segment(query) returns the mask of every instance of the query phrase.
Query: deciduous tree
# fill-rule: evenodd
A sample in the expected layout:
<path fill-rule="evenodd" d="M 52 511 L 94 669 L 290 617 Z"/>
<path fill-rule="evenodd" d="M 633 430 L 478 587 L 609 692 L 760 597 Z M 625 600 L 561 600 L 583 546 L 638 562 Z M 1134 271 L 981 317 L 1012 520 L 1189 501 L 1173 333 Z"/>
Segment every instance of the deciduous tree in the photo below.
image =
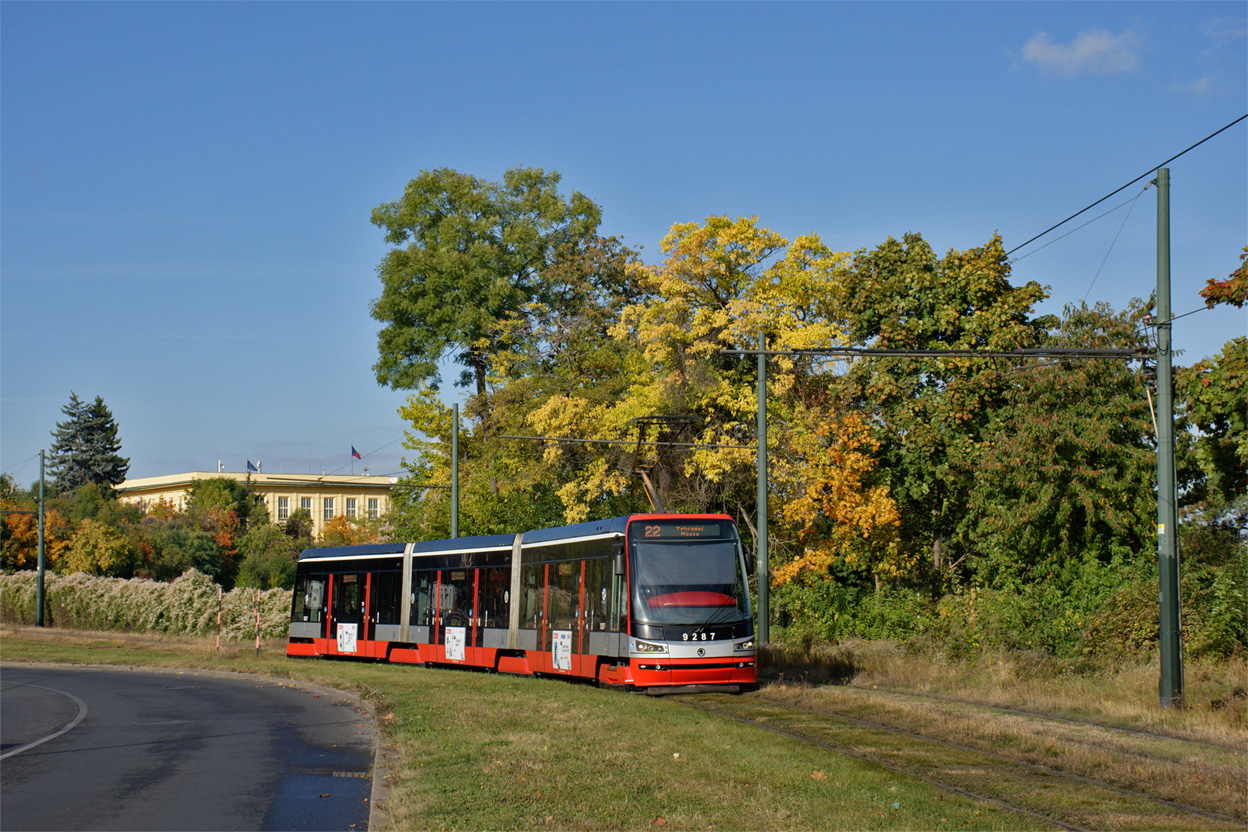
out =
<path fill-rule="evenodd" d="M 678 223 L 662 242 L 665 261 L 655 266 L 633 265 L 642 300 L 624 307 L 611 334 L 629 350 L 613 395 L 599 399 L 574 391 L 551 397 L 529 418 L 545 434 L 612 440 L 637 437 L 635 420 L 667 416 L 685 432 L 667 438 L 713 445 L 747 445 L 753 433 L 756 399 L 754 361 L 724 355 L 722 351 L 755 347 L 760 330 L 771 332 L 773 346 L 825 346 L 838 331 L 823 288 L 844 260 L 811 234 L 792 242 L 758 224 L 758 219 L 717 216 L 700 223 Z M 747 449 L 705 448 L 647 459 L 667 507 L 688 510 L 740 510 L 753 505 L 753 453 Z M 569 519 L 588 517 L 595 501 L 635 490 L 636 479 L 628 474 L 633 448 L 611 455 L 599 450 L 561 490 Z M 792 362 L 779 361 L 771 380 L 771 394 L 783 397 L 792 385 Z M 547 458 L 562 458 L 569 450 L 552 446 Z"/>
<path fill-rule="evenodd" d="M 950 461 L 950 467 L 971 479 L 959 538 L 976 557 L 968 566 L 983 584 L 1001 585 L 1083 561 L 1109 562 L 1116 557 L 1128 560 L 1151 548 L 1155 539 L 1155 439 L 1142 377 L 1137 368 L 1119 360 L 1083 360 L 1071 358 L 994 367 L 1010 387 L 979 433 L 979 440 L 967 456 Z M 1138 301 L 1117 314 L 1104 304 L 1067 306 L 1060 324 L 1050 334 L 1046 346 L 1072 348 L 1135 347 L 1148 305 Z"/>
<path fill-rule="evenodd" d="M 1191 452 L 1199 473 L 1186 496 L 1187 502 L 1242 529 L 1248 524 L 1248 376 L 1248 338 L 1240 336 L 1226 343 L 1218 355 L 1177 371 L 1175 385 L 1186 416 L 1199 433 L 1192 443 Z"/>
<path fill-rule="evenodd" d="M 71 539 L 60 569 L 66 572 L 77 572 L 114 577 L 131 577 L 135 564 L 135 551 L 128 537 L 118 530 L 95 520 L 87 519 L 81 523 Z"/>
<path fill-rule="evenodd" d="M 440 380 L 438 361 L 449 352 L 466 368 L 460 383 L 475 384 L 476 395 L 485 398 L 498 326 L 533 301 L 553 305 L 559 300 L 541 277 L 559 248 L 593 234 L 601 218 L 600 207 L 576 191 L 567 200 L 558 193 L 559 174 L 538 169 L 509 169 L 500 183 L 446 169 L 425 171 L 408 183 L 402 198 L 374 209 L 371 221 L 386 232 L 385 241 L 392 246 L 377 269 L 384 289 L 371 306 L 372 316 L 384 325 L 378 336 L 379 359 L 374 368 L 379 382 L 397 389 L 414 389 L 424 382 L 436 386 Z"/>
<path fill-rule="evenodd" d="M 965 508 L 974 472 L 958 462 L 975 457 L 982 430 L 1006 399 L 1010 385 L 994 363 L 973 357 L 878 357 L 854 363 L 838 382 L 843 410 L 870 413 L 879 448 L 876 484 L 885 485 L 900 511 L 902 544 L 912 550 L 928 551 L 936 567 L 967 555 L 971 545 L 965 535 Z M 1010 267 L 997 235 L 984 246 L 938 257 L 919 234 L 907 234 L 901 242 L 891 238 L 870 252 L 859 252 L 835 288 L 853 344 L 905 350 L 975 349 L 1003 350 L 1039 346 L 1053 318 L 1032 318 L 1032 306 L 1047 295 L 1034 281 L 1017 287 L 1009 283 Z"/>

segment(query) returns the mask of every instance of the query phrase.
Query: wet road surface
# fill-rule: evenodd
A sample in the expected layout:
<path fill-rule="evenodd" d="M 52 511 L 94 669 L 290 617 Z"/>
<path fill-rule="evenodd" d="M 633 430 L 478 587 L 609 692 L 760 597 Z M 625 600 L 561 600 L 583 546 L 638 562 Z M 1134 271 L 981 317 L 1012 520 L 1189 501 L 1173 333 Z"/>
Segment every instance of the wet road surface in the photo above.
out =
<path fill-rule="evenodd" d="M 375 736 L 372 714 L 358 703 L 328 689 L 262 677 L 191 671 L 57 667 L 0 663 L 0 827 L 6 831 L 43 830 L 367 830 Z"/>

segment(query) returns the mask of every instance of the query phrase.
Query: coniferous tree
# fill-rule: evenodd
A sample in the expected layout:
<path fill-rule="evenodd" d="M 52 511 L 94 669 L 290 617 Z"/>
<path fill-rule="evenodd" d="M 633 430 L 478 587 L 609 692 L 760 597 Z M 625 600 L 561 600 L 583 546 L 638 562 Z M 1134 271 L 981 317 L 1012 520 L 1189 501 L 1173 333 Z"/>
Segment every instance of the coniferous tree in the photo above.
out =
<path fill-rule="evenodd" d="M 52 434 L 54 438 L 49 457 L 49 467 L 55 479 L 59 491 L 64 494 L 72 493 L 85 484 L 92 483 L 107 489 L 124 482 L 129 468 L 129 459 L 119 455 L 121 444 L 118 435 L 118 427 L 110 410 L 99 395 L 91 405 L 83 403 L 71 390 L 71 400 L 61 411 L 68 417 L 66 421 L 58 423 Z"/>

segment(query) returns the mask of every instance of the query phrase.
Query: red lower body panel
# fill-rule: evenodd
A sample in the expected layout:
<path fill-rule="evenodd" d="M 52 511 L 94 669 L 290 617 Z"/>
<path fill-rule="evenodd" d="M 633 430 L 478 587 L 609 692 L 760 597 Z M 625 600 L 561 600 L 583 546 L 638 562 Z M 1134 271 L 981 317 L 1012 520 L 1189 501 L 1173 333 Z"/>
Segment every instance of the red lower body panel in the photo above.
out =
<path fill-rule="evenodd" d="M 722 658 L 674 662 L 664 659 L 623 661 L 613 664 L 599 656 L 572 653 L 567 668 L 557 667 L 549 651 L 526 651 L 515 653 L 471 646 L 463 649 L 463 659 L 448 658 L 446 646 L 425 644 L 393 646 L 388 642 L 358 641 L 354 652 L 340 651 L 335 639 L 316 638 L 308 642 L 288 642 L 286 654 L 293 657 L 324 656 L 342 658 L 378 659 L 401 663 L 475 667 L 522 675 L 542 674 L 595 680 L 604 684 L 652 689 L 693 686 L 738 686 L 750 689 L 758 684 L 754 658 L 726 660 Z"/>

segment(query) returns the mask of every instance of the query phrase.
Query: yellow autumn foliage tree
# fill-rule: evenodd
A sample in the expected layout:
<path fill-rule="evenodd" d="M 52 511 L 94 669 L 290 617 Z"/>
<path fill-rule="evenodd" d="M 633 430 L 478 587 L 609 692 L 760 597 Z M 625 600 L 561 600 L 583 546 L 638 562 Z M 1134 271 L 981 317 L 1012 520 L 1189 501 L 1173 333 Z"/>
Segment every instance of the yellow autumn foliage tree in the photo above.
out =
<path fill-rule="evenodd" d="M 97 575 L 122 576 L 134 568 L 135 552 L 130 540 L 120 530 L 89 518 L 83 520 L 73 535 L 61 563 L 61 571 L 68 573 L 80 572 Z"/>
<path fill-rule="evenodd" d="M 813 234 L 790 241 L 758 223 L 758 218 L 715 216 L 702 223 L 677 223 L 661 243 L 665 258 L 658 266 L 633 262 L 629 269 L 645 298 L 624 307 L 609 334 L 629 348 L 620 362 L 621 394 L 607 399 L 590 397 L 577 390 L 552 396 L 529 414 L 529 423 L 542 435 L 614 440 L 636 437 L 635 420 L 659 416 L 689 418 L 697 427 L 668 438 L 703 446 L 646 462 L 667 464 L 664 498 L 670 508 L 689 510 L 740 508 L 738 497 L 751 491 L 756 453 L 748 447 L 753 438 L 757 394 L 754 359 L 723 354 L 725 350 L 755 349 L 759 333 L 766 331 L 772 348 L 793 349 L 827 346 L 841 340 L 830 288 L 850 255 L 831 251 Z M 636 482 L 617 455 L 615 460 L 602 456 L 559 490 L 569 521 L 588 517 L 593 500 L 635 488 Z M 790 396 L 797 371 L 793 360 L 773 359 L 769 373 L 769 399 Z M 548 461 L 556 461 L 568 451 L 559 445 L 547 449 Z"/>
<path fill-rule="evenodd" d="M 801 410 L 787 435 L 790 453 L 782 457 L 773 468 L 774 487 L 779 493 L 782 516 L 798 555 L 774 571 L 774 583 L 780 587 L 806 570 L 822 575 L 835 564 L 871 573 L 876 579 L 898 577 L 911 571 L 916 562 L 898 546 L 899 511 L 885 486 L 868 484 L 876 465 L 872 454 L 879 446 L 862 416 L 852 413 L 835 416 L 819 410 Z"/>

